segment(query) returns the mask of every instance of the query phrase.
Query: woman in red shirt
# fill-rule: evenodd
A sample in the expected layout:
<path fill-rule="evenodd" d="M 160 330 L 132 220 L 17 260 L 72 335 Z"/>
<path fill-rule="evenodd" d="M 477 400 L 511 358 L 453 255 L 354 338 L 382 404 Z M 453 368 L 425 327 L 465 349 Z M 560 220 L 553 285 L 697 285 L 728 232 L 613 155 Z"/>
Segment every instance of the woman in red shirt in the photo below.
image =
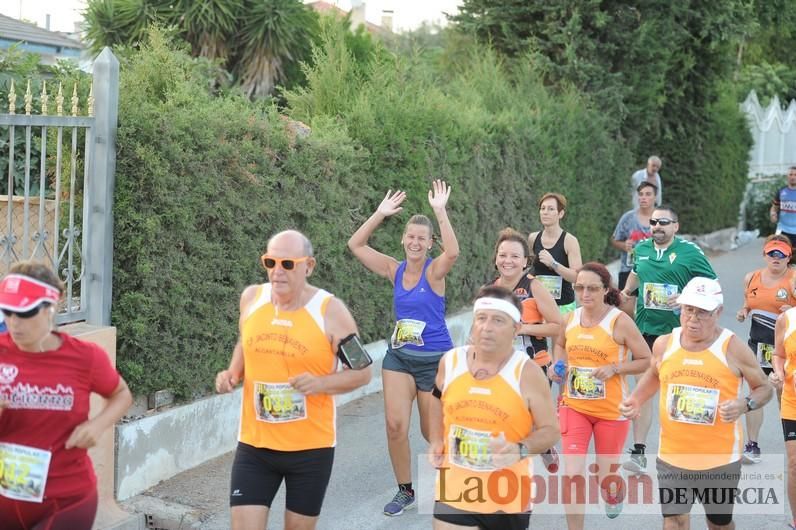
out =
<path fill-rule="evenodd" d="M 19 262 L 0 282 L 0 305 L 9 331 L 0 335 L 0 518 L 3 530 L 26 530 L 31 529 L 70 530 L 91 528 L 97 511 L 96 477 L 86 449 L 95 445 L 104 431 L 120 419 L 133 401 L 126 383 L 113 368 L 106 352 L 96 344 L 85 342 L 54 330 L 55 308 L 63 292 L 62 283 L 46 265 L 32 262 Z M 103 410 L 89 421 L 89 398 L 92 391 L 108 399 Z"/>

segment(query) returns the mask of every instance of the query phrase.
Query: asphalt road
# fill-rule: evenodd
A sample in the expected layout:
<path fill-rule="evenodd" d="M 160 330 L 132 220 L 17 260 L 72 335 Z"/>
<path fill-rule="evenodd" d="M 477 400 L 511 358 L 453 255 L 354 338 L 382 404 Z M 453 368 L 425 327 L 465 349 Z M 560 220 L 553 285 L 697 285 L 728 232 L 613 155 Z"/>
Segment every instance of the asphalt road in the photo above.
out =
<path fill-rule="evenodd" d="M 414 510 L 390 519 L 382 514 L 383 505 L 390 500 L 396 489 L 387 453 L 384 426 L 382 395 L 376 394 L 348 404 L 339 410 L 339 437 L 334 468 L 319 525 L 319 529 L 426 529 L 431 527 L 431 516 Z M 228 454 L 164 482 L 137 499 L 146 498 L 155 508 L 158 502 L 169 505 L 170 509 L 185 512 L 185 521 L 193 520 L 191 527 L 206 530 L 229 529 L 227 501 L 229 473 L 232 457 Z M 725 307 L 720 323 L 746 338 L 749 324 L 739 324 L 734 317 L 743 300 L 742 282 L 745 272 L 763 265 L 760 240 L 739 249 L 711 259 L 724 289 Z M 784 450 L 776 402 L 766 405 L 766 414 L 759 446 L 772 457 L 768 467 L 783 472 Z M 624 513 L 612 521 L 599 513 L 587 516 L 586 529 L 636 529 L 644 527 L 660 528 L 661 516 Z M 739 515 L 735 517 L 737 528 L 762 529 L 785 528 L 789 518 L 785 516 L 787 499 L 782 496 L 777 512 L 773 514 Z M 538 503 L 531 519 L 531 528 L 551 529 L 566 528 L 565 518 L 560 509 Z M 281 491 L 274 503 L 268 528 L 278 529 L 283 527 L 284 496 Z M 421 453 L 426 447 L 415 416 L 410 437 L 414 455 Z M 693 528 L 706 528 L 705 520 L 699 507 L 694 507 L 691 524 Z M 657 451 L 657 413 L 648 442 L 650 454 Z M 744 466 L 745 471 L 755 471 L 755 466 Z"/>

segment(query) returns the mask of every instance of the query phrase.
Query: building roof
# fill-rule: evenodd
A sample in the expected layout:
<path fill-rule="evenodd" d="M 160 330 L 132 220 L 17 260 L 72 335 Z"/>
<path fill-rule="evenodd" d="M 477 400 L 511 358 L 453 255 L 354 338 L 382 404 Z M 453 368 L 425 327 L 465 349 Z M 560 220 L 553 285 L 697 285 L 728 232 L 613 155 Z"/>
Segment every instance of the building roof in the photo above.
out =
<path fill-rule="evenodd" d="M 48 30 L 27 22 L 25 22 L 0 14 L 0 39 L 30 43 L 63 48 L 70 48 L 80 50 L 84 46 L 79 42 L 67 37 L 61 33 Z"/>
<path fill-rule="evenodd" d="M 342 17 L 348 16 L 348 12 L 333 4 L 321 0 L 313 2 L 308 2 L 306 5 L 321 14 L 330 14 Z M 367 31 L 372 34 L 376 34 L 389 33 L 389 30 L 383 27 L 365 20 L 364 24 Z"/>

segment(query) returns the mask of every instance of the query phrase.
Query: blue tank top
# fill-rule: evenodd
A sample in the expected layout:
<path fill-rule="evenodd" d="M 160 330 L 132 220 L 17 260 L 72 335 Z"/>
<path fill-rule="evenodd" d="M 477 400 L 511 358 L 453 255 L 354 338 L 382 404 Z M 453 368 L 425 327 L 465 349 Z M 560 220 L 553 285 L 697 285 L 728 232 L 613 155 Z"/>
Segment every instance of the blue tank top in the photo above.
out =
<path fill-rule="evenodd" d="M 453 344 L 445 320 L 445 312 L 446 306 L 445 297 L 439 295 L 433 291 L 426 277 L 426 272 L 433 259 L 429 259 L 425 262 L 419 281 L 410 291 L 403 288 L 403 277 L 407 264 L 405 260 L 400 263 L 394 278 L 394 309 L 397 321 L 390 342 L 393 349 L 401 348 L 406 351 L 415 352 L 419 355 L 426 353 L 434 353 L 445 352 L 453 348 Z"/>

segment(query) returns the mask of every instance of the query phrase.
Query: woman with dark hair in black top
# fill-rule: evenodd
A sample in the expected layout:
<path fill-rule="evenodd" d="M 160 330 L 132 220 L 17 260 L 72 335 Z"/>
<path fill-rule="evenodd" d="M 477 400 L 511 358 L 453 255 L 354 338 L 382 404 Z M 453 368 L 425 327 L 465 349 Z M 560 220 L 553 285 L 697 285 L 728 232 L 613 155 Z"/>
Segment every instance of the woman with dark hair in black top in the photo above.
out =
<path fill-rule="evenodd" d="M 535 256 L 532 266 L 533 275 L 543 283 L 556 301 L 562 314 L 575 309 L 575 299 L 572 285 L 582 264 L 581 254 L 578 241 L 572 234 L 565 232 L 559 223 L 566 213 L 566 197 L 557 193 L 545 193 L 539 201 L 540 220 L 543 230 L 529 234 L 529 242 Z"/>

